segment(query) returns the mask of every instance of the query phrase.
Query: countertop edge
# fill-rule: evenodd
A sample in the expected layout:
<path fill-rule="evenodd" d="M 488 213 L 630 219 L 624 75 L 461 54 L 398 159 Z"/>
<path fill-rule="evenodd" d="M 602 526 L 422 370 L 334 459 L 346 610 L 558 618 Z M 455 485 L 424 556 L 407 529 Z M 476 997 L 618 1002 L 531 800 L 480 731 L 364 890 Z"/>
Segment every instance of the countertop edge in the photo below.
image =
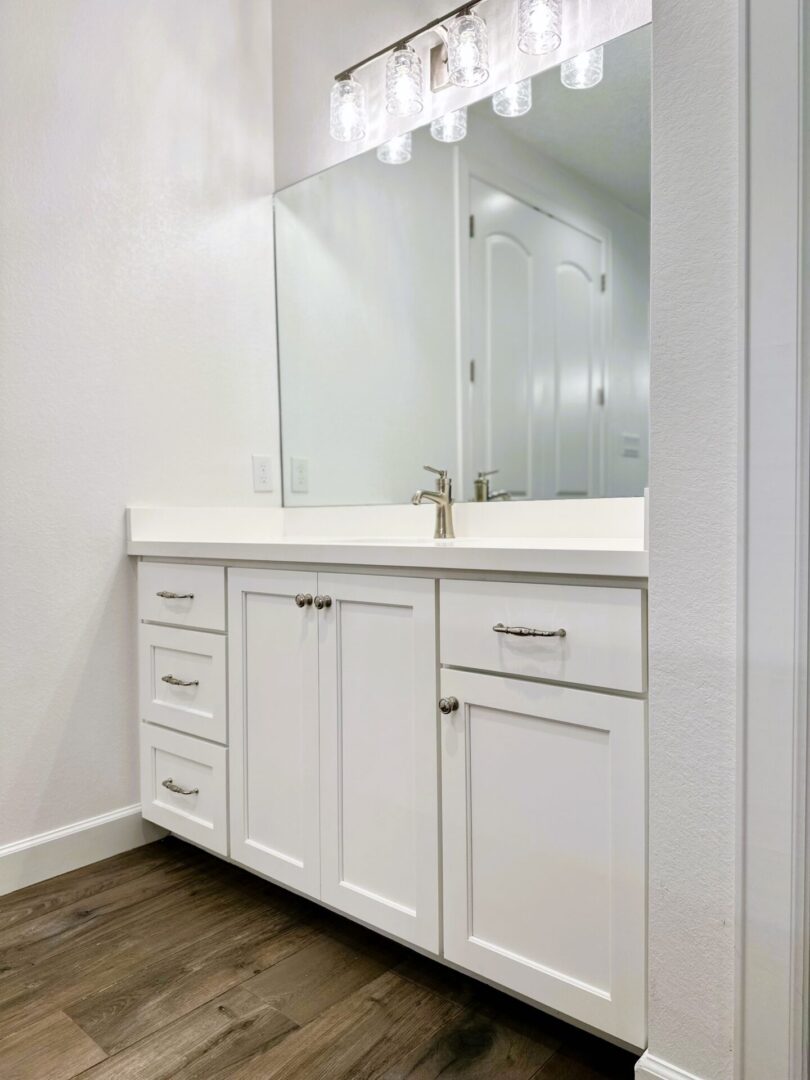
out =
<path fill-rule="evenodd" d="M 437 571 L 448 570 L 541 574 L 577 575 L 647 579 L 649 570 L 648 552 L 635 550 L 505 547 L 428 547 L 387 545 L 352 544 L 351 540 L 313 544 L 295 541 L 275 542 L 129 540 L 126 554 L 133 556 L 191 559 L 235 560 L 274 563 L 297 563 L 420 569 Z"/>

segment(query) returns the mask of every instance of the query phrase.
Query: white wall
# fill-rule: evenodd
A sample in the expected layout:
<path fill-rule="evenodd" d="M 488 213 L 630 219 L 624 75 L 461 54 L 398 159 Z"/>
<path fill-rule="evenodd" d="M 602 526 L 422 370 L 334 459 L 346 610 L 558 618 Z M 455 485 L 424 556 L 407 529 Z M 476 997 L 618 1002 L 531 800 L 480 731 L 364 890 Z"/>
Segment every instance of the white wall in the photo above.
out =
<path fill-rule="evenodd" d="M 653 114 L 650 603 L 650 1047 L 652 1055 L 707 1080 L 728 1080 L 733 1074 L 735 989 L 735 738 L 738 686 L 738 402 L 740 269 L 739 2 L 730 0 L 707 5 L 699 0 L 655 0 L 653 16 Z"/>
<path fill-rule="evenodd" d="M 0 845 L 137 802 L 134 568 L 124 554 L 124 508 L 131 504 L 276 504 L 278 497 L 252 495 L 250 453 L 277 451 L 272 261 L 272 137 L 269 2 L 257 0 L 4 0 L 0 7 L 0 336 L 0 612 Z"/>

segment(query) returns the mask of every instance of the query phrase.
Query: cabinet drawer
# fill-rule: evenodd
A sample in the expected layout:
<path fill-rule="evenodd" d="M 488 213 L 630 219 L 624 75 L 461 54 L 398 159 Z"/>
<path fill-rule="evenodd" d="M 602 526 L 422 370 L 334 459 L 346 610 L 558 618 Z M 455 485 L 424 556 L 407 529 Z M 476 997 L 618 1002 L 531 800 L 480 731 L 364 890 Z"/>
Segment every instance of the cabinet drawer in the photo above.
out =
<path fill-rule="evenodd" d="M 139 630 L 140 655 L 139 664 L 141 719 L 193 735 L 223 743 L 227 742 L 226 639 L 214 634 L 141 623 Z"/>
<path fill-rule="evenodd" d="M 140 562 L 138 574 L 139 619 L 143 620 L 218 631 L 225 631 L 225 567 L 185 564 Z"/>
<path fill-rule="evenodd" d="M 644 598 L 642 590 L 633 589 L 479 581 L 444 580 L 440 587 L 441 662 L 445 665 L 634 692 L 645 690 L 644 639 Z M 565 629 L 565 637 L 515 636 L 493 630 L 496 625 L 551 631 Z"/>
<path fill-rule="evenodd" d="M 143 817 L 222 856 L 228 854 L 226 785 L 227 753 L 224 747 L 143 723 L 141 727 L 141 795 Z"/>

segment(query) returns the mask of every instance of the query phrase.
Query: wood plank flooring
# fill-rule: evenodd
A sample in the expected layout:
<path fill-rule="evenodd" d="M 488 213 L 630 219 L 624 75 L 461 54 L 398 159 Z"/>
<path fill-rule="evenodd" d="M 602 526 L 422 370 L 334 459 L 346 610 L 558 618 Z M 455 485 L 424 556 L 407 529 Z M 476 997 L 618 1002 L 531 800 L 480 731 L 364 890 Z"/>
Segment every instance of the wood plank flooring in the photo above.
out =
<path fill-rule="evenodd" d="M 632 1080 L 635 1057 L 550 1017 L 175 839 L 168 839 L 0 898 L 0 1076 L 5 1080 L 308 1080 L 429 1080 L 438 1076 L 504 1080 Z"/>

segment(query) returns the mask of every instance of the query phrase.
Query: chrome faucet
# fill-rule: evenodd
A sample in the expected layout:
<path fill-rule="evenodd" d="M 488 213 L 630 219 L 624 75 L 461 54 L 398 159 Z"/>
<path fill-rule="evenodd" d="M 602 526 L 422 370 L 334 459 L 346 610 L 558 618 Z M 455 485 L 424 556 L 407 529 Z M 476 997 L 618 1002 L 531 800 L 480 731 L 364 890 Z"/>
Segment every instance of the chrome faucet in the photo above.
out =
<path fill-rule="evenodd" d="M 489 477 L 498 473 L 498 469 L 487 471 L 479 471 L 477 477 L 474 482 L 474 501 L 478 502 L 499 501 L 511 500 L 512 496 L 508 490 L 491 491 Z"/>
<path fill-rule="evenodd" d="M 434 533 L 434 539 L 455 539 L 452 511 L 452 481 L 449 477 L 447 470 L 424 466 L 425 470 L 435 474 L 437 478 L 435 491 L 418 490 L 412 497 L 412 504 L 418 505 L 424 502 L 433 502 L 436 506 L 436 521 Z"/>

